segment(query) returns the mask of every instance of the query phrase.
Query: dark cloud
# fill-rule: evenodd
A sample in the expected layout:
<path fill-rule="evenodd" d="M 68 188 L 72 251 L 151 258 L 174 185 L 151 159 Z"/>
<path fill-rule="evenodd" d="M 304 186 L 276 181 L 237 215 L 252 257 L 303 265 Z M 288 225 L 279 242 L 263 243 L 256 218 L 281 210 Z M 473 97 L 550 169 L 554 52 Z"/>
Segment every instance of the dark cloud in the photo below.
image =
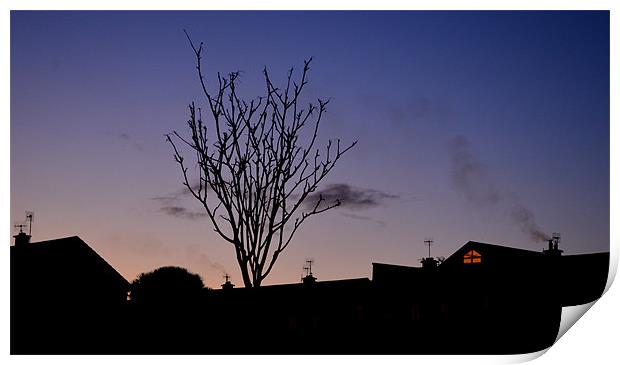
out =
<path fill-rule="evenodd" d="M 207 216 L 207 213 L 195 212 L 191 211 L 186 208 L 179 206 L 164 206 L 159 209 L 168 215 L 169 215 L 174 217 L 193 220 Z"/>
<path fill-rule="evenodd" d="M 182 206 L 185 196 L 191 195 L 188 188 L 184 186 L 173 193 L 167 195 L 152 197 L 151 200 L 155 201 L 161 205 L 160 210 L 168 215 L 175 217 L 193 220 L 207 216 L 206 212 L 194 212 Z M 199 188 L 197 183 L 192 185 L 195 189 Z"/>
<path fill-rule="evenodd" d="M 498 189 L 487 173 L 487 169 L 485 165 L 476 159 L 472 153 L 469 142 L 464 136 L 457 136 L 451 140 L 448 146 L 452 164 L 452 181 L 454 189 L 465 198 L 468 202 L 479 206 L 492 207 L 500 205 L 501 203 L 509 205 L 508 214 L 509 218 L 525 233 L 529 235 L 534 241 L 541 241 L 548 240 L 549 236 L 541 230 L 536 222 L 532 211 L 518 202 L 515 197 L 504 193 Z"/>
<path fill-rule="evenodd" d="M 387 193 L 376 189 L 367 189 L 354 187 L 348 184 L 341 183 L 328 185 L 323 189 L 315 192 L 307 197 L 303 204 L 308 209 L 313 209 L 321 195 L 324 200 L 322 206 L 340 201 L 340 207 L 352 210 L 367 209 L 384 204 L 386 200 L 400 198 L 399 195 Z M 190 211 L 180 205 L 183 197 L 190 194 L 188 188 L 184 187 L 169 195 L 154 197 L 150 199 L 156 201 L 162 205 L 160 209 L 169 215 L 182 218 L 195 219 L 201 217 L 206 216 L 206 213 L 198 213 Z M 195 185 L 197 190 L 197 183 Z M 357 217 L 350 217 L 355 219 Z"/>
<path fill-rule="evenodd" d="M 159 196 L 150 198 L 150 199 L 158 202 L 164 205 L 168 206 L 173 205 L 180 201 L 184 196 L 191 196 L 191 191 L 185 186 L 183 186 L 176 191 L 167 195 Z M 191 185 L 192 189 L 197 192 L 199 187 L 199 185 L 197 182 Z"/>
<path fill-rule="evenodd" d="M 315 206 L 320 197 L 324 199 L 326 204 L 331 204 L 340 200 L 340 206 L 349 209 L 354 210 L 371 208 L 383 204 L 385 200 L 398 198 L 400 196 L 373 189 L 357 188 L 344 183 L 327 185 L 324 189 L 316 191 L 307 198 L 304 202 L 306 208 L 311 209 Z"/>

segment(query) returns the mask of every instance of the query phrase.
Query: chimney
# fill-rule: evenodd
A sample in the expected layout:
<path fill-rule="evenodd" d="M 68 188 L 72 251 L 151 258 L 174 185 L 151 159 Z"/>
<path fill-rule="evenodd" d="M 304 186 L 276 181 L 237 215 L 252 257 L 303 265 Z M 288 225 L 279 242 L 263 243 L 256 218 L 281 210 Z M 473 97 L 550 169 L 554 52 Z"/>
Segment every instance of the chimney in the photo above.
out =
<path fill-rule="evenodd" d="M 421 260 L 422 266 L 423 269 L 428 270 L 432 270 L 437 268 L 438 264 L 438 260 L 432 257 L 426 257 Z"/>
<path fill-rule="evenodd" d="M 427 238 L 424 240 L 424 244 L 428 247 L 428 256 L 420 260 L 422 264 L 422 268 L 426 270 L 432 270 L 437 268 L 438 264 L 438 260 L 437 260 L 431 256 L 431 246 L 432 246 L 434 242 L 432 238 Z"/>
<path fill-rule="evenodd" d="M 312 271 L 312 264 L 314 263 L 314 259 L 307 259 L 306 262 L 306 266 L 304 266 L 303 270 L 306 271 L 306 276 L 302 278 L 302 281 L 304 285 L 310 285 L 314 284 L 317 280 L 316 277 L 313 276 Z"/>
<path fill-rule="evenodd" d="M 230 282 L 230 276 L 227 274 L 224 275 L 225 281 L 225 283 L 221 285 L 222 289 L 224 290 L 228 290 L 233 289 L 235 285 Z"/>
<path fill-rule="evenodd" d="M 15 246 L 22 246 L 27 244 L 30 243 L 31 235 L 26 234 L 22 229 L 24 227 L 21 225 L 19 225 L 20 231 L 18 234 L 13 236 L 15 239 Z"/>
<path fill-rule="evenodd" d="M 29 229 L 29 233 L 27 234 L 22 230 L 28 226 L 24 223 L 17 224 L 13 227 L 19 228 L 20 230 L 18 234 L 13 236 L 15 239 L 15 246 L 21 246 L 29 244 L 30 242 L 32 231 L 32 225 L 34 214 L 34 212 L 30 211 L 26 211 L 26 220 L 29 221 L 30 228 Z"/>
<path fill-rule="evenodd" d="M 311 274 L 307 275 L 308 276 L 303 277 L 302 281 L 304 285 L 310 285 L 314 284 L 317 280 L 318 279 Z"/>
<path fill-rule="evenodd" d="M 548 249 L 542 251 L 545 255 L 554 257 L 558 257 L 562 255 L 563 251 L 559 249 L 560 234 L 558 233 L 553 233 L 552 238 L 548 240 Z"/>

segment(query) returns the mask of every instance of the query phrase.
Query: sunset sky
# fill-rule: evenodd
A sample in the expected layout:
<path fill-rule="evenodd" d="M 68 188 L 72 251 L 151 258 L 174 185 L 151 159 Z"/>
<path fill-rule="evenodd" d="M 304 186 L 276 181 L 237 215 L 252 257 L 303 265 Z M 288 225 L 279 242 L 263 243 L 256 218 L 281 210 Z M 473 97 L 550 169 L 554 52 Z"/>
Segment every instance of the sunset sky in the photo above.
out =
<path fill-rule="evenodd" d="M 78 235 L 131 282 L 139 273 L 167 265 L 178 265 L 200 274 L 208 287 L 220 286 L 224 270 L 238 286 L 242 284 L 232 247 L 216 235 L 198 203 L 182 192 L 181 175 L 163 135 L 174 130 L 186 133 L 187 106 L 192 100 L 204 106 L 192 52 L 182 29 L 206 46 L 205 65 L 208 84 L 218 72 L 242 70 L 241 93 L 249 99 L 263 93 L 262 69 L 265 65 L 280 84 L 291 65 L 299 71 L 305 58 L 314 57 L 306 99 L 330 98 L 320 134 L 323 138 L 340 138 L 345 143 L 358 140 L 358 145 L 343 157 L 321 188 L 347 192 L 341 207 L 307 220 L 264 284 L 298 282 L 306 258 L 315 258 L 314 273 L 321 280 L 371 276 L 372 261 L 417 266 L 426 252 L 423 239 L 434 238 L 433 256 L 448 256 L 470 239 L 540 251 L 546 245 L 536 235 L 560 232 L 565 254 L 609 251 L 609 12 L 11 12 L 11 225 L 24 220 L 24 210 L 34 210 L 33 241 Z"/>

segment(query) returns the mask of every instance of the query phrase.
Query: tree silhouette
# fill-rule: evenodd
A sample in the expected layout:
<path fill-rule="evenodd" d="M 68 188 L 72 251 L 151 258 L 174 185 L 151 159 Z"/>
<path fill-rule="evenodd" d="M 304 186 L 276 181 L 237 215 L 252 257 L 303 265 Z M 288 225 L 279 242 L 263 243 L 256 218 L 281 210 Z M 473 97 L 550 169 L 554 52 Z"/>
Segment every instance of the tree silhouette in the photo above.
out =
<path fill-rule="evenodd" d="M 292 67 L 288 72 L 285 86 L 281 88 L 274 86 L 266 67 L 263 72 L 266 90 L 264 95 L 248 102 L 239 96 L 237 89 L 239 70 L 222 77 L 218 72 L 215 92 L 209 91 L 202 67 L 203 42 L 197 48 L 187 33 L 187 37 L 196 57 L 196 68 L 212 124 L 208 129 L 201 109 L 192 102 L 189 106 L 190 117 L 187 122 L 191 136 L 185 137 L 175 131 L 167 135 L 167 140 L 173 147 L 175 160 L 181 168 L 185 185 L 193 196 L 201 202 L 216 232 L 226 241 L 233 245 L 245 287 L 258 287 L 271 271 L 280 254 L 287 248 L 298 229 L 307 218 L 338 206 L 340 201 L 327 201 L 321 195 L 309 209 L 302 204 L 317 188 L 342 156 L 355 145 L 357 140 L 345 147 L 341 147 L 339 138 L 335 144 L 330 139 L 321 153 L 316 145 L 320 123 L 329 101 L 318 99 L 316 103 L 302 101 L 302 93 L 308 82 L 307 77 L 312 59 L 305 60 L 300 79 L 294 80 Z M 190 178 L 181 147 L 190 149 L 187 153 L 195 156 L 197 166 L 195 180 Z"/>
<path fill-rule="evenodd" d="M 200 276 L 190 272 L 184 268 L 172 266 L 158 268 L 151 272 L 139 274 L 141 275 L 130 284 L 130 293 L 131 301 L 138 304 L 157 305 L 175 303 L 186 303 L 196 299 L 202 292 L 204 285 Z"/>

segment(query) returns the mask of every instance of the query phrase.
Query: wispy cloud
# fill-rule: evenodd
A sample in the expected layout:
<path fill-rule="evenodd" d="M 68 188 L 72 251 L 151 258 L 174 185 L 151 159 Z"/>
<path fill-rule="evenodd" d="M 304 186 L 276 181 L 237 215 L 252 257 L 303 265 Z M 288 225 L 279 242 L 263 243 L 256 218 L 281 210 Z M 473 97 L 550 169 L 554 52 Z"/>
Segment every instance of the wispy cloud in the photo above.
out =
<path fill-rule="evenodd" d="M 387 200 L 400 198 L 400 196 L 375 189 L 361 188 L 355 187 L 345 183 L 331 184 L 322 189 L 315 192 L 307 197 L 303 204 L 306 209 L 313 209 L 320 197 L 324 199 L 324 204 L 332 204 L 337 201 L 340 201 L 340 207 L 354 211 L 371 208 L 385 204 Z M 189 193 L 188 188 L 184 187 L 175 192 L 167 195 L 152 197 L 151 200 L 158 202 L 161 206 L 160 210 L 168 215 L 180 218 L 191 219 L 195 219 L 207 216 L 206 213 L 192 211 L 182 206 L 182 202 Z M 361 220 L 367 218 L 359 215 L 350 214 L 349 218 Z M 376 221 L 375 219 L 369 217 L 366 219 Z"/>
<path fill-rule="evenodd" d="M 136 142 L 132 136 L 128 133 L 124 132 L 116 134 L 117 138 L 121 140 L 123 144 L 130 146 L 140 151 L 144 150 L 141 144 Z"/>
<path fill-rule="evenodd" d="M 190 195 L 189 189 L 183 186 L 175 192 L 169 194 L 150 198 L 152 200 L 156 202 L 161 206 L 159 210 L 166 214 L 174 217 L 193 220 L 207 216 L 206 212 L 196 212 L 189 209 L 185 208 L 183 202 L 187 199 L 186 197 Z M 197 183 L 191 186 L 196 189 L 198 189 L 198 185 Z"/>
<path fill-rule="evenodd" d="M 178 197 L 175 195 L 169 195 L 171 196 L 166 196 L 154 197 L 150 199 L 158 202 L 161 204 L 166 205 L 170 205 L 178 201 Z"/>
<path fill-rule="evenodd" d="M 185 186 L 183 186 L 177 193 L 176 195 L 191 195 L 190 189 Z M 193 182 L 195 183 L 191 183 L 190 186 L 193 191 L 198 192 L 200 187 L 199 182 Z M 210 188 L 207 183 L 207 185 L 203 185 L 203 189 L 205 189 L 205 188 L 210 190 Z"/>
<path fill-rule="evenodd" d="M 400 196 L 375 189 L 358 188 L 345 183 L 331 184 L 322 189 L 315 192 L 309 196 L 304 202 L 304 206 L 309 209 L 313 208 L 321 197 L 329 204 L 340 201 L 340 207 L 352 210 L 366 209 L 374 207 L 385 203 L 386 200 L 398 198 Z"/>
<path fill-rule="evenodd" d="M 169 194 L 160 196 L 153 197 L 150 199 L 160 203 L 164 205 L 171 205 L 179 201 L 186 196 L 191 196 L 191 192 L 186 186 L 182 186 L 176 191 Z M 196 182 L 191 185 L 192 189 L 197 192 L 199 188 L 199 184 Z"/>
<path fill-rule="evenodd" d="M 193 220 L 207 216 L 207 213 L 197 212 L 191 211 L 184 207 L 178 206 L 164 206 L 159 209 L 166 214 L 174 217 Z"/>
<path fill-rule="evenodd" d="M 373 221 L 374 219 L 370 217 L 351 213 L 344 213 L 343 211 L 342 215 L 352 219 L 368 221 Z"/>
<path fill-rule="evenodd" d="M 342 212 L 341 215 L 342 215 L 349 218 L 362 221 L 366 221 L 376 223 L 377 225 L 383 227 L 387 225 L 384 221 L 378 220 L 368 216 L 361 215 L 350 213 Z"/>

